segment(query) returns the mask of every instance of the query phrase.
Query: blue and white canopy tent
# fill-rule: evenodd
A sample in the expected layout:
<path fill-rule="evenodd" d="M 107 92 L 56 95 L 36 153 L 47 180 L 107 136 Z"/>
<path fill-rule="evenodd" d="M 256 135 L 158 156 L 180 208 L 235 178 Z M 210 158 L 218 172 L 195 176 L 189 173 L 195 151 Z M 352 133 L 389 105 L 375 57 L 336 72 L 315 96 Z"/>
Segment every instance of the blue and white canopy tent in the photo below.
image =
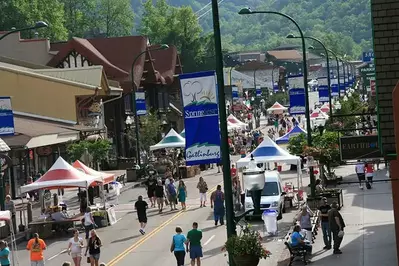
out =
<path fill-rule="evenodd" d="M 185 129 L 183 129 L 184 130 L 180 133 L 180 137 L 181 135 L 184 139 L 185 137 Z"/>
<path fill-rule="evenodd" d="M 307 134 L 307 132 L 298 125 L 296 125 L 291 131 L 280 137 L 275 140 L 276 143 L 279 144 L 286 144 L 290 141 L 288 140 L 293 137 L 303 133 L 303 134 Z"/>
<path fill-rule="evenodd" d="M 263 163 L 264 165 L 267 163 L 279 163 L 294 164 L 298 166 L 297 169 L 298 178 L 297 176 L 298 187 L 302 187 L 301 166 L 301 161 L 300 157 L 291 154 L 287 151 L 280 147 L 272 140 L 265 134 L 263 142 L 258 145 L 258 147 L 245 157 L 237 161 L 237 167 L 239 168 L 248 166 L 251 159 L 252 154 L 257 163 Z"/>
<path fill-rule="evenodd" d="M 184 148 L 186 143 L 185 138 L 184 138 L 180 135 L 173 129 L 171 129 L 165 137 L 158 143 L 152 146 L 150 146 L 150 150 L 152 151 L 155 150 L 171 148 Z"/>

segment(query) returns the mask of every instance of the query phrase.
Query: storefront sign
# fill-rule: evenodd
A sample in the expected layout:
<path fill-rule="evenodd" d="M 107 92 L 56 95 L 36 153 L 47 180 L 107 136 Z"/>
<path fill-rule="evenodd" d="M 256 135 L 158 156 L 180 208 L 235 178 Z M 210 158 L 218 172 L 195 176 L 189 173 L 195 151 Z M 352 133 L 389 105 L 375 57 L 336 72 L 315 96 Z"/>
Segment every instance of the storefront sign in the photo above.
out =
<path fill-rule="evenodd" d="M 145 96 L 145 92 L 136 92 L 136 111 L 138 116 L 145 115 L 147 114 L 146 107 Z"/>
<path fill-rule="evenodd" d="M 232 100 L 235 101 L 233 100 L 237 100 L 239 99 L 239 95 L 238 88 L 237 86 L 232 86 Z"/>
<path fill-rule="evenodd" d="M 322 103 L 329 102 L 330 95 L 329 90 L 327 77 L 321 77 L 319 78 L 318 79 L 318 86 L 319 102 Z"/>
<path fill-rule="evenodd" d="M 305 114 L 306 111 L 305 90 L 303 82 L 303 77 L 302 75 L 298 75 L 296 76 L 290 76 L 288 77 L 290 89 L 289 90 L 289 97 L 290 103 L 289 112 L 292 116 L 293 115 Z"/>
<path fill-rule="evenodd" d="M 339 90 L 338 83 L 338 79 L 334 78 L 332 79 L 331 80 L 331 95 L 332 97 L 336 97 L 339 96 Z"/>
<path fill-rule="evenodd" d="M 256 97 L 261 97 L 262 92 L 261 91 L 261 86 L 256 86 Z"/>
<path fill-rule="evenodd" d="M 220 162 L 221 155 L 220 146 L 220 136 L 219 121 L 216 76 L 214 71 L 203 72 L 184 74 L 180 75 L 180 82 L 183 102 L 186 134 L 186 165 L 194 165 L 216 163 Z"/>
<path fill-rule="evenodd" d="M 15 132 L 14 125 L 13 110 L 12 112 L 11 98 L 9 97 L 0 97 L 0 136 L 13 136 Z"/>
<path fill-rule="evenodd" d="M 374 60 L 374 52 L 372 51 L 368 51 L 370 52 L 363 52 L 362 61 L 365 62 L 373 62 Z"/>
<path fill-rule="evenodd" d="M 377 158 L 381 158 L 382 156 L 381 152 L 378 146 L 378 135 L 368 135 L 366 136 L 360 136 L 340 137 L 340 152 L 342 161 L 351 160 L 372 159 Z"/>

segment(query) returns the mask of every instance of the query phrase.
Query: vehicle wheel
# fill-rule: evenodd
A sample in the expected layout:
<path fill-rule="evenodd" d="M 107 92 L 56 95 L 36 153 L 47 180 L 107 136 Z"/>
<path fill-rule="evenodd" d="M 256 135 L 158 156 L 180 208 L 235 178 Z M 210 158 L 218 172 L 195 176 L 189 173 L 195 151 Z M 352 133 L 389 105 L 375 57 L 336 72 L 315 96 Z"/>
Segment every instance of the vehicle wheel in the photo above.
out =
<path fill-rule="evenodd" d="M 282 218 L 282 207 L 280 207 L 280 209 L 279 213 L 277 217 L 277 220 L 281 220 Z"/>

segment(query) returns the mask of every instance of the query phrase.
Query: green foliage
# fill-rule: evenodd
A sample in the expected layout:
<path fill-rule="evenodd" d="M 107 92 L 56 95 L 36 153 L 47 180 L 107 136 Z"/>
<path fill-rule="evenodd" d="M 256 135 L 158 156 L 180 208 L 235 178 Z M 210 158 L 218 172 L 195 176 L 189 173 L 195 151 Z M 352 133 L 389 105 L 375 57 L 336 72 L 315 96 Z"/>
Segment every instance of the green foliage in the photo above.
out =
<path fill-rule="evenodd" d="M 290 153 L 296 155 L 301 155 L 303 152 L 307 144 L 307 139 L 305 134 L 303 133 L 300 134 L 292 137 L 289 140 L 287 148 Z"/>
<path fill-rule="evenodd" d="M 142 124 L 140 128 L 140 142 L 142 148 L 149 153 L 150 149 L 150 146 L 155 144 L 158 142 L 160 134 L 161 134 L 161 122 L 156 113 L 154 112 L 150 112 L 145 116 L 140 117 Z"/>
<path fill-rule="evenodd" d="M 279 93 L 274 93 L 274 94 L 267 97 L 265 103 L 266 108 L 270 108 L 275 102 L 277 102 L 283 105 L 288 104 L 288 94 L 283 92 L 277 92 Z"/>
<path fill-rule="evenodd" d="M 221 250 L 226 251 L 234 257 L 247 256 L 245 255 L 254 256 L 263 259 L 267 258 L 271 255 L 270 251 L 266 250 L 262 245 L 262 239 L 258 231 L 252 230 L 249 226 L 244 228 L 238 236 L 237 235 L 229 237 L 226 242 L 224 247 Z"/>
<path fill-rule="evenodd" d="M 339 134 L 336 132 L 330 132 L 326 131 L 321 135 L 316 135 L 313 139 L 313 146 L 320 150 L 321 152 L 317 159 L 320 163 L 325 164 L 338 163 L 340 160 L 339 140 Z"/>
<path fill-rule="evenodd" d="M 73 161 L 80 160 L 84 153 L 87 148 L 88 153 L 92 156 L 94 162 L 99 163 L 107 158 L 109 150 L 110 150 L 111 144 L 108 140 L 101 139 L 95 141 L 81 140 L 81 141 L 69 144 L 67 148 L 67 152 L 71 161 Z"/>

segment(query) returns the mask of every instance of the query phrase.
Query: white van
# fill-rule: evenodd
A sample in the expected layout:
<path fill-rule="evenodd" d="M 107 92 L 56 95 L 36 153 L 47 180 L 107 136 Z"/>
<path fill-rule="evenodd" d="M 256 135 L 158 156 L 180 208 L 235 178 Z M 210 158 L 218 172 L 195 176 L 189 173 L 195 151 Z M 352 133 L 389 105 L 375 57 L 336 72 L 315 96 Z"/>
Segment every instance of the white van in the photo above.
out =
<path fill-rule="evenodd" d="M 265 174 L 265 185 L 262 192 L 261 200 L 261 204 L 260 206 L 262 211 L 267 209 L 276 210 L 278 213 L 278 219 L 282 219 L 282 213 L 286 212 L 285 211 L 285 207 L 284 200 L 286 193 L 281 189 L 283 188 L 281 180 L 280 175 L 277 171 L 265 171 L 264 176 Z M 254 208 L 251 195 L 251 191 L 247 190 L 245 194 L 245 210 L 253 209 Z M 246 215 L 251 217 L 252 214 Z"/>

